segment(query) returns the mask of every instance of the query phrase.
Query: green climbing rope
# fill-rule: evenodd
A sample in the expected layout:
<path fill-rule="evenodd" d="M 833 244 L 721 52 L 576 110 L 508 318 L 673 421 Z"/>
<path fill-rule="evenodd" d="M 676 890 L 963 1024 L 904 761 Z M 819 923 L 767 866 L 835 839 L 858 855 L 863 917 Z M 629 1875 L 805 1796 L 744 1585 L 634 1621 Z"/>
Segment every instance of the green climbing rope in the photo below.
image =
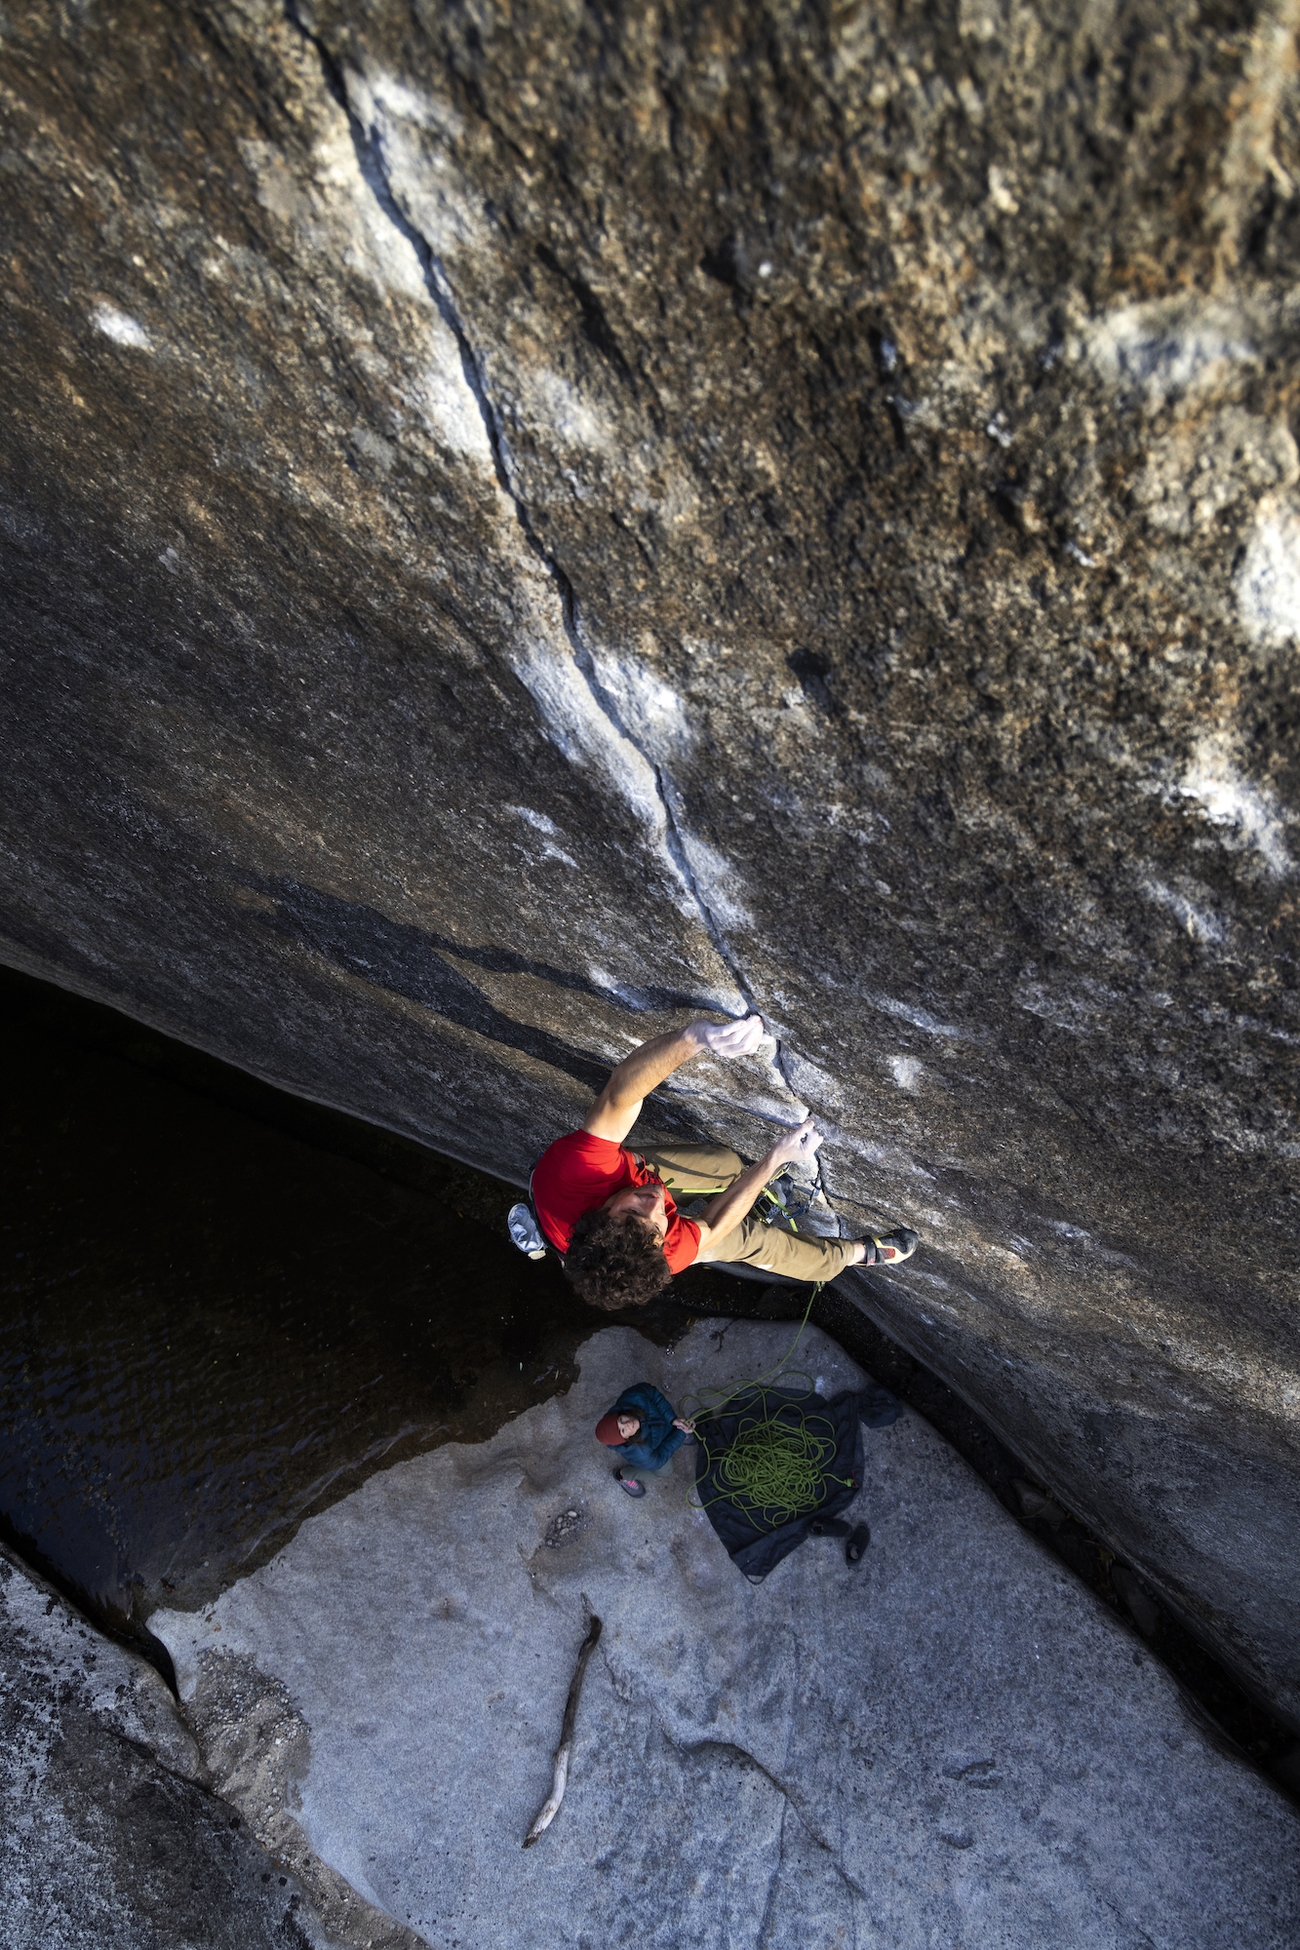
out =
<path fill-rule="evenodd" d="M 719 1501 L 728 1500 L 761 1532 L 769 1532 L 816 1510 L 826 1501 L 832 1485 L 849 1485 L 849 1479 L 835 1476 L 829 1468 L 837 1449 L 835 1424 L 826 1414 L 807 1411 L 801 1404 L 820 1400 L 809 1378 L 785 1367 L 800 1340 L 821 1285 L 816 1284 L 794 1339 L 774 1369 L 722 1393 L 711 1390 L 693 1398 L 701 1404 L 694 1414 L 697 1440 L 705 1452 L 705 1472 L 721 1485 L 715 1495 L 694 1505 L 704 1510 Z M 706 1425 L 741 1395 L 754 1394 L 739 1411 L 736 1431 L 729 1443 L 715 1451 L 710 1443 Z M 802 1395 L 775 1386 L 775 1382 L 797 1379 L 810 1383 Z"/>
<path fill-rule="evenodd" d="M 793 1354 L 807 1325 L 812 1309 L 824 1283 L 819 1281 L 814 1284 L 806 1307 L 793 1340 L 774 1368 L 755 1378 L 743 1381 L 728 1391 L 706 1389 L 684 1398 L 684 1402 L 694 1402 L 700 1405 L 689 1416 L 697 1422 L 716 1415 L 732 1400 L 749 1388 L 759 1386 L 787 1373 L 785 1365 Z M 803 1380 L 809 1377 L 800 1375 Z"/>
<path fill-rule="evenodd" d="M 777 1392 L 775 1404 L 769 1399 L 775 1391 L 759 1388 L 754 1404 L 742 1410 L 736 1434 L 718 1458 L 710 1454 L 707 1439 L 702 1437 L 709 1469 L 714 1469 L 719 1491 L 699 1508 L 724 1498 L 732 1502 L 760 1532 L 768 1532 L 815 1511 L 825 1502 L 832 1485 L 848 1483 L 830 1470 L 837 1451 L 836 1426 L 828 1416 L 804 1411 L 790 1394 Z"/>

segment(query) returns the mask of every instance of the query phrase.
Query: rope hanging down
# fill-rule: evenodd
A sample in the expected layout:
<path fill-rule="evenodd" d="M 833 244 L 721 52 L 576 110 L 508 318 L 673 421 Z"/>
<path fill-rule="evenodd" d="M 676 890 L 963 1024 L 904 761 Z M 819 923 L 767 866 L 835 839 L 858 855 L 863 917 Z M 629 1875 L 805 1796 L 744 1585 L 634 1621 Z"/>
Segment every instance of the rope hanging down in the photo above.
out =
<path fill-rule="evenodd" d="M 684 1397 L 684 1404 L 693 1401 L 700 1404 L 688 1417 L 697 1422 L 717 1415 L 731 1401 L 747 1390 L 781 1378 L 785 1370 L 785 1364 L 793 1354 L 808 1323 L 812 1307 L 822 1289 L 822 1281 L 814 1285 L 795 1336 L 789 1347 L 774 1367 L 757 1377 L 739 1383 L 729 1390 L 723 1391 L 706 1388 L 697 1394 Z M 793 1371 L 802 1379 L 810 1379 L 800 1371 Z"/>

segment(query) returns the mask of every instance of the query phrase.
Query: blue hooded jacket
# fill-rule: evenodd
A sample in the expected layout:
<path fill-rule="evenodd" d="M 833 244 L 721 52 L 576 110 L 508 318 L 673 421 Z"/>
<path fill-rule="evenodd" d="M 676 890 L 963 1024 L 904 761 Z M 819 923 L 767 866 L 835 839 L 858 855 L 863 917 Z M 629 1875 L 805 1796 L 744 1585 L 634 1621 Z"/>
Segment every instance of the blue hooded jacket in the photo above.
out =
<path fill-rule="evenodd" d="M 675 1412 L 670 1402 L 651 1383 L 642 1381 L 632 1385 L 622 1393 L 608 1413 L 633 1415 L 640 1419 L 641 1427 L 634 1441 L 610 1446 L 626 1463 L 655 1471 L 665 1465 L 686 1439 L 685 1433 L 672 1427 Z"/>

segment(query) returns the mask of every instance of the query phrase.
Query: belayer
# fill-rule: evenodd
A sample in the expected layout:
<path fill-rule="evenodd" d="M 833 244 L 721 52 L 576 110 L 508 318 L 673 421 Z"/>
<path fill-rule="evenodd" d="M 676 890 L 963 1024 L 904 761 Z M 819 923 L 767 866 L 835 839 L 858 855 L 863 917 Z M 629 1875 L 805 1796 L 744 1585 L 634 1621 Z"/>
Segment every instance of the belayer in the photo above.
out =
<path fill-rule="evenodd" d="M 800 1282 L 827 1282 L 852 1264 L 895 1264 L 912 1256 L 919 1236 L 907 1227 L 863 1240 L 830 1239 L 784 1231 L 764 1223 L 752 1210 L 768 1183 L 791 1163 L 814 1168 L 821 1137 L 811 1117 L 783 1134 L 765 1155 L 748 1168 L 731 1148 L 717 1143 L 656 1145 L 634 1153 L 623 1146 L 648 1094 L 680 1067 L 706 1050 L 718 1057 L 739 1058 L 756 1050 L 765 1032 L 759 1015 L 716 1025 L 702 1020 L 645 1042 L 615 1067 L 581 1128 L 556 1140 L 537 1163 L 532 1180 L 532 1201 L 542 1233 L 562 1256 L 569 1279 L 585 1302 L 612 1311 L 650 1302 L 676 1273 L 697 1262 L 743 1263 Z M 709 1202 L 698 1220 L 680 1215 L 675 1196 L 709 1195 Z"/>
<path fill-rule="evenodd" d="M 625 1389 L 611 1409 L 596 1423 L 596 1439 L 617 1451 L 621 1458 L 613 1474 L 627 1494 L 637 1497 L 645 1495 L 645 1487 L 625 1469 L 628 1464 L 650 1474 L 664 1470 L 678 1448 L 694 1433 L 694 1421 L 676 1416 L 672 1405 L 654 1385 L 645 1380 Z"/>

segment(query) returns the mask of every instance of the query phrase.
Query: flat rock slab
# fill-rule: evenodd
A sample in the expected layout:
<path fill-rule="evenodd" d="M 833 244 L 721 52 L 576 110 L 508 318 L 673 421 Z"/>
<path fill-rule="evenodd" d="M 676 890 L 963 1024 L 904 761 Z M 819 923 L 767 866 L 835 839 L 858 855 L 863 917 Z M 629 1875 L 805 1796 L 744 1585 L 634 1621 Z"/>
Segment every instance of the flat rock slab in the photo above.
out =
<path fill-rule="evenodd" d="M 0 960 L 98 999 L 274 1082 L 522 1183 L 545 1145 L 583 1120 L 613 1061 L 702 1008 L 762 1012 L 782 1059 L 693 1066 L 651 1099 L 637 1139 L 713 1137 L 754 1158 L 807 1106 L 832 1134 L 822 1157 L 838 1208 L 864 1229 L 915 1225 L 925 1253 L 872 1288 L 876 1320 L 946 1383 L 1300 1734 L 1300 1526 L 1295 1339 L 1300 821 L 1300 464 L 1293 432 L 1300 125 L 1291 0 L 1028 0 L 990 5 L 413 5 L 411 0 L 113 0 L 113 6 L 4 0 L 5 415 L 0 424 Z"/>
<path fill-rule="evenodd" d="M 313 1950 L 326 1950 L 331 1942 L 297 1884 L 270 1860 L 229 1807 L 205 1788 L 199 1753 L 162 1680 L 143 1660 L 104 1638 L 5 1553 L 0 1558 L 0 1940 L 4 1950 Z"/>
<path fill-rule="evenodd" d="M 698 1324 L 672 1352 L 613 1326 L 585 1343 L 574 1389 L 525 1413 L 482 1446 L 452 1445 L 383 1473 L 303 1528 L 281 1554 L 201 1614 L 155 1613 L 200 1739 L 231 1673 L 255 1669 L 291 1703 L 298 1728 L 289 1803 L 310 1847 L 369 1901 L 442 1950 L 520 1950 L 520 1946 L 823 1947 L 1162 1950 L 1291 1950 L 1300 1932 L 1300 1822 L 1263 1779 L 1211 1744 L 1139 1642 L 1028 1538 L 929 1426 L 911 1414 L 867 1438 L 866 1483 L 852 1514 L 869 1517 L 874 1539 L 860 1567 L 848 1568 L 838 1541 L 811 1539 L 757 1587 L 734 1571 L 705 1516 L 689 1505 L 690 1448 L 635 1503 L 617 1489 L 592 1425 L 626 1383 L 649 1377 L 673 1399 L 771 1369 L 790 1343 L 788 1326 Z M 551 1829 L 527 1854 L 521 1841 L 544 1798 L 588 1600 L 606 1628 L 585 1678 L 569 1793 Z M 826 1394 L 860 1375 L 828 1338 L 807 1329 L 798 1358 Z"/>

